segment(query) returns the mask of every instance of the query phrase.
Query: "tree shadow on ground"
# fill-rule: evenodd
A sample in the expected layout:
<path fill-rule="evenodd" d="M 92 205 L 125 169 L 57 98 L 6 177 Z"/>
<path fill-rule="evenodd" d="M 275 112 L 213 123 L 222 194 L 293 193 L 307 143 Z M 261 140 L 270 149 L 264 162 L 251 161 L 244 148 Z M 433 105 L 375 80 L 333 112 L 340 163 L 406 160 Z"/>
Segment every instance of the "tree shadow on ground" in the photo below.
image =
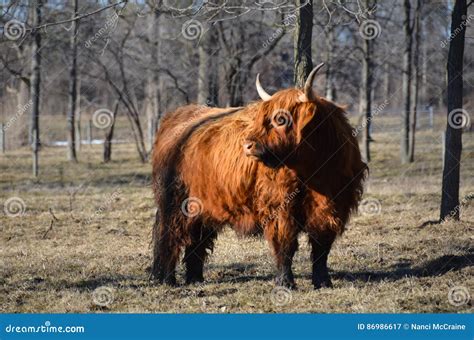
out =
<path fill-rule="evenodd" d="M 418 266 L 412 266 L 406 262 L 401 262 L 393 266 L 392 265 L 393 270 L 377 271 L 361 271 L 357 272 L 341 271 L 336 271 L 332 273 L 332 277 L 352 282 L 356 281 L 377 282 L 388 280 L 389 281 L 394 281 L 408 277 L 433 277 L 445 274 L 448 272 L 460 270 L 474 265 L 474 252 L 471 248 L 468 253 L 464 255 L 444 255 Z"/>

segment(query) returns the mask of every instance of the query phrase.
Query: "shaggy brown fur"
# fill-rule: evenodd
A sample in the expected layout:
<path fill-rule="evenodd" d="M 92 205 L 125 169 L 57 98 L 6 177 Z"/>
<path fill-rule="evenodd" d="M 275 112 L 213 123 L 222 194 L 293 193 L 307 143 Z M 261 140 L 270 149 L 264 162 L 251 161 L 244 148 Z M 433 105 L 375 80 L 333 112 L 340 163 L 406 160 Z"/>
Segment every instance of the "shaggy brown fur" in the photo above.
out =
<path fill-rule="evenodd" d="M 362 194 L 362 184 L 366 166 L 361 160 L 359 149 L 343 109 L 320 97 L 312 102 L 301 102 L 302 91 L 294 88 L 277 92 L 269 101 L 259 101 L 242 108 L 215 109 L 193 105 L 182 107 L 166 116 L 162 122 L 155 142 L 153 156 L 153 187 L 158 207 L 153 239 L 154 247 L 153 276 L 170 284 L 176 284 L 175 269 L 181 249 L 185 247 L 186 282 L 203 281 L 203 263 L 221 227 L 229 225 L 242 235 L 263 233 L 273 249 L 278 269 L 277 284 L 291 287 L 295 286 L 291 266 L 293 256 L 297 249 L 297 237 L 300 232 L 307 232 L 312 247 L 313 283 L 316 288 L 331 286 L 327 266 L 327 257 L 336 235 L 341 234 L 352 210 L 356 208 Z"/>

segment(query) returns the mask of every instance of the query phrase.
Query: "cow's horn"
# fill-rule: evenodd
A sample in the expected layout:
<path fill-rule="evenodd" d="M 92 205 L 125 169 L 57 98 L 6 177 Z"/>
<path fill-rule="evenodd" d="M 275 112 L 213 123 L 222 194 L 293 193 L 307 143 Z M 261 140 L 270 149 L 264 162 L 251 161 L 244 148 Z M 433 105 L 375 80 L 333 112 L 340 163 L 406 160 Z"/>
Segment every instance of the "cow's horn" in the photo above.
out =
<path fill-rule="evenodd" d="M 321 63 L 315 67 L 309 74 L 304 86 L 304 93 L 308 101 L 312 101 L 315 100 L 313 91 L 312 90 L 313 83 L 315 76 L 320 69 L 324 66 L 324 63 Z"/>
<path fill-rule="evenodd" d="M 263 88 L 260 83 L 259 76 L 259 74 L 257 74 L 256 81 L 256 85 L 257 91 L 260 97 L 263 101 L 267 101 L 271 99 L 271 95 L 268 94 Z"/>

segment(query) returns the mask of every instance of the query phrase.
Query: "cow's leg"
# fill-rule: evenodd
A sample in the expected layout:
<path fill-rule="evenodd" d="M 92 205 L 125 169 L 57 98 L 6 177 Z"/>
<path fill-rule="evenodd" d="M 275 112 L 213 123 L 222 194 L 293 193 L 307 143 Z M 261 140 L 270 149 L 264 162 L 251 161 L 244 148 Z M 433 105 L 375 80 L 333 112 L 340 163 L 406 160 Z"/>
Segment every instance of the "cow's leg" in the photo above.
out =
<path fill-rule="evenodd" d="M 203 274 L 203 269 L 206 258 L 208 255 L 208 250 L 212 251 L 215 240 L 217 236 L 217 232 L 214 228 L 205 226 L 200 222 L 193 225 L 192 236 L 192 241 L 190 245 L 186 247 L 184 258 L 183 260 L 186 267 L 186 282 L 187 284 L 204 281 Z"/>
<path fill-rule="evenodd" d="M 265 229 L 265 236 L 271 245 L 276 259 L 277 269 L 277 275 L 275 281 L 278 286 L 283 286 L 292 289 L 296 287 L 292 270 L 292 263 L 293 257 L 298 247 L 298 242 L 297 238 L 298 232 L 297 228 L 291 224 L 280 221 L 278 223 Z"/>
<path fill-rule="evenodd" d="M 164 223 L 157 218 L 153 232 L 153 252 L 152 277 L 156 279 L 161 283 L 165 283 L 171 285 L 176 285 L 176 278 L 175 271 L 180 252 L 180 244 L 178 236 L 176 232 L 178 230 L 174 225 L 170 224 L 165 228 Z"/>
<path fill-rule="evenodd" d="M 163 281 L 163 267 L 161 262 L 160 253 L 160 231 L 162 227 L 160 224 L 160 213 L 158 209 L 156 213 L 155 222 L 153 228 L 153 234 L 152 238 L 153 246 L 153 258 L 151 270 L 151 278 L 158 280 L 161 282 Z"/>
<path fill-rule="evenodd" d="M 310 233 L 309 238 L 312 248 L 312 282 L 315 289 L 323 288 L 332 287 L 332 284 L 329 275 L 327 264 L 328 256 L 333 242 L 336 236 L 335 232 L 322 232 L 320 233 Z"/>

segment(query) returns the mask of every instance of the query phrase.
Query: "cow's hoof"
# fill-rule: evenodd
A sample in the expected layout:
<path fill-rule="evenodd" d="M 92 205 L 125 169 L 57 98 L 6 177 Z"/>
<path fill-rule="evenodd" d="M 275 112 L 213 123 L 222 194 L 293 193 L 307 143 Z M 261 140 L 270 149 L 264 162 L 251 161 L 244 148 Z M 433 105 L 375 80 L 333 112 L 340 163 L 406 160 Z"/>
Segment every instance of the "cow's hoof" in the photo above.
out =
<path fill-rule="evenodd" d="M 174 275 L 170 275 L 170 276 L 165 277 L 164 282 L 166 285 L 173 286 L 171 287 L 177 286 L 177 284 L 176 277 Z"/>
<path fill-rule="evenodd" d="M 187 278 L 186 279 L 186 284 L 189 284 L 200 283 L 204 282 L 204 280 L 203 276 L 195 276 Z"/>
<path fill-rule="evenodd" d="M 328 278 L 324 280 L 317 280 L 313 281 L 314 289 L 328 288 L 332 288 L 332 283 L 330 279 Z"/>
<path fill-rule="evenodd" d="M 296 285 L 295 281 L 287 277 L 279 276 L 275 278 L 275 285 L 278 286 L 284 287 L 292 290 L 296 289 Z"/>

